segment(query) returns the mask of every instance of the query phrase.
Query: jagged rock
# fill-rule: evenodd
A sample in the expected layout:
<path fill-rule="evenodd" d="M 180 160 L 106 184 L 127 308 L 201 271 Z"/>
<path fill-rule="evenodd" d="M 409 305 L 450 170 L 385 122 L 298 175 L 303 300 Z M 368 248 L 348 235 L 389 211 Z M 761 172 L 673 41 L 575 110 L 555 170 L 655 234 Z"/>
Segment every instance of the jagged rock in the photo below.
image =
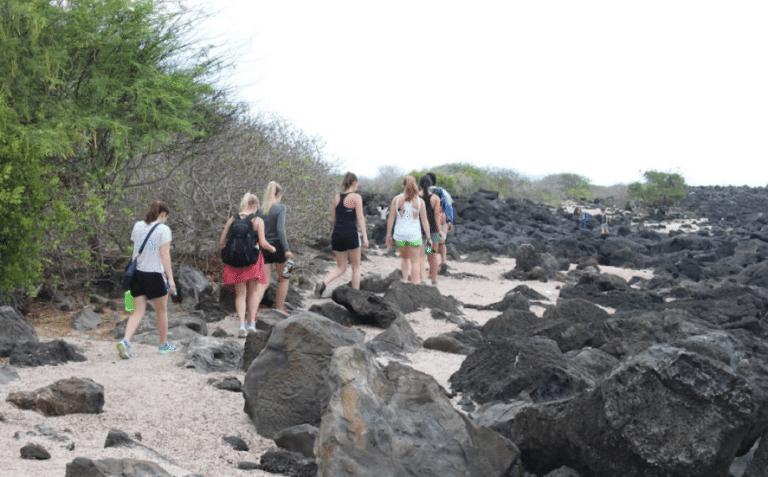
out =
<path fill-rule="evenodd" d="M 368 347 L 378 353 L 415 353 L 422 347 L 422 340 L 417 336 L 405 317 L 400 315 L 386 330 L 380 333 L 368 343 Z"/>
<path fill-rule="evenodd" d="M 343 306 L 349 310 L 357 323 L 368 324 L 374 325 L 385 329 L 389 327 L 401 313 L 388 302 L 373 293 L 357 290 L 347 286 L 341 286 L 334 289 L 332 295 L 333 301 Z"/>
<path fill-rule="evenodd" d="M 403 313 L 410 313 L 422 309 L 438 309 L 450 313 L 460 314 L 459 305 L 458 301 L 450 297 L 446 297 L 442 295 L 437 287 L 407 283 L 395 282 L 389 288 L 383 297 L 384 301 L 391 304 Z"/>
<path fill-rule="evenodd" d="M 449 379 L 453 391 L 468 393 L 475 402 L 482 403 L 515 399 L 524 391 L 535 402 L 543 402 L 566 398 L 595 385 L 594 379 L 584 370 L 569 361 L 559 350 L 556 343 L 546 338 L 533 337 L 531 338 L 494 340 L 488 342 L 466 358 L 459 369 Z"/>
<path fill-rule="evenodd" d="M 226 436 L 221 439 L 228 444 L 236 451 L 240 451 L 245 452 L 249 451 L 249 448 L 247 444 L 243 439 L 236 436 Z"/>
<path fill-rule="evenodd" d="M 755 452 L 752 460 L 747 467 L 742 477 L 768 477 L 768 439 L 766 439 L 764 434 L 759 443 Z"/>
<path fill-rule="evenodd" d="M 170 473 L 166 472 L 162 467 L 152 462 L 133 459 L 118 459 L 110 458 L 94 460 L 81 457 L 76 457 L 74 460 L 66 465 L 65 477 L 112 477 L 116 476 L 125 477 L 173 477 Z"/>
<path fill-rule="evenodd" d="M 534 324 L 526 330 L 528 336 L 533 335 L 543 336 L 555 341 L 562 352 L 581 349 L 586 346 L 597 347 L 602 346 L 608 340 L 603 332 L 604 326 L 610 315 L 599 307 L 585 300 L 579 299 L 558 299 L 557 304 L 546 309 L 541 320 Z"/>
<path fill-rule="evenodd" d="M 184 304 L 194 308 L 201 302 L 210 301 L 215 294 L 214 286 L 212 282 L 206 277 L 202 271 L 188 264 L 182 264 L 174 275 L 176 283 L 179 288 L 184 298 Z"/>
<path fill-rule="evenodd" d="M 184 368 L 193 368 L 202 373 L 221 372 L 226 372 L 240 369 L 242 365 L 243 353 L 243 347 L 237 340 L 231 339 L 220 339 L 202 336 L 199 336 L 189 343 L 185 353 L 185 360 L 178 365 Z"/>
<path fill-rule="evenodd" d="M 309 309 L 309 311 L 323 316 L 343 326 L 351 327 L 355 320 L 351 312 L 342 306 L 332 302 L 323 302 L 325 303 L 312 305 Z"/>
<path fill-rule="evenodd" d="M 427 338 L 422 345 L 424 349 L 430 349 L 455 354 L 468 355 L 475 350 L 474 349 L 466 346 L 456 338 L 448 334 L 443 334 L 436 336 Z"/>
<path fill-rule="evenodd" d="M 244 462 L 239 463 L 237 467 L 242 470 L 263 470 L 267 472 L 274 473 L 286 474 L 292 477 L 317 477 L 317 465 L 314 458 L 305 458 L 303 455 L 286 451 L 274 451 L 263 454 L 260 459 L 260 464 Z"/>
<path fill-rule="evenodd" d="M 34 444 L 30 443 L 21 448 L 20 453 L 22 459 L 33 460 L 46 460 L 51 458 L 50 453 L 42 446 L 38 444 Z"/>
<path fill-rule="evenodd" d="M 21 409 L 37 411 L 46 416 L 59 416 L 77 413 L 96 414 L 101 413 L 104 403 L 104 391 L 102 386 L 87 378 L 72 378 L 60 380 L 49 386 L 41 388 L 31 392 L 12 392 L 5 399 Z"/>
<path fill-rule="evenodd" d="M 736 454 L 742 449 L 747 450 L 768 424 L 763 416 L 766 400 L 764 392 L 733 372 L 731 368 L 698 354 L 665 345 L 657 345 L 626 361 L 598 386 L 566 401 L 529 407 L 521 411 L 515 418 L 514 441 L 520 446 L 525 467 L 538 475 L 565 465 L 597 477 L 622 475 L 628 477 L 725 475 Z"/>
<path fill-rule="evenodd" d="M 512 308 L 507 310 L 500 315 L 489 320 L 480 329 L 483 336 L 487 339 L 494 339 L 513 338 L 528 335 L 527 330 L 541 323 L 541 319 L 532 312 Z"/>
<path fill-rule="evenodd" d="M 85 309 L 80 312 L 73 315 L 71 319 L 71 325 L 74 330 L 81 332 L 96 329 L 102 322 L 101 317 L 93 311 L 89 309 Z"/>
<path fill-rule="evenodd" d="M 81 362 L 86 361 L 86 357 L 78 352 L 77 348 L 62 340 L 56 340 L 54 341 L 41 343 L 28 341 L 19 344 L 14 347 L 10 355 L 9 363 L 14 366 L 21 367 L 35 367 L 49 365 L 57 365 L 66 363 L 71 361 L 76 362 Z"/>
<path fill-rule="evenodd" d="M 343 327 L 324 317 L 313 313 L 301 312 L 295 313 L 275 327 L 266 347 L 252 363 L 244 379 L 243 390 L 246 411 L 260 435 L 271 438 L 283 429 L 303 424 L 318 425 L 332 391 L 327 380 L 328 367 L 334 350 L 338 347 L 364 342 L 363 331 Z"/>
<path fill-rule="evenodd" d="M 511 291 L 506 293 L 504 297 L 501 301 L 488 305 L 483 306 L 478 309 L 485 310 L 504 311 L 509 309 L 518 310 L 530 310 L 530 303 L 526 297 L 520 293 L 513 291 Z"/>
<path fill-rule="evenodd" d="M 15 369 L 9 366 L 0 367 L 0 385 L 8 384 L 12 382 L 20 379 L 18 374 Z"/>
<path fill-rule="evenodd" d="M 573 351 L 573 355 L 567 353 L 571 361 L 588 372 L 596 379 L 601 378 L 610 372 L 620 362 L 617 358 L 599 349 L 595 349 L 590 347 L 585 348 Z"/>
<path fill-rule="evenodd" d="M 514 444 L 491 429 L 478 427 L 453 408 L 436 381 L 430 376 L 393 361 L 383 369 L 375 360 L 372 354 L 358 346 L 337 349 L 330 366 L 330 377 L 334 387 L 333 395 L 324 414 L 315 448 L 319 466 L 318 477 L 337 477 L 366 475 L 371 477 L 443 475 L 479 476 L 488 477 L 505 475 L 517 458 L 518 452 Z"/>
<path fill-rule="evenodd" d="M 10 306 L 0 306 L 0 357 L 9 357 L 13 346 L 26 342 L 38 343 L 38 338 L 35 329 L 16 309 Z"/>
<path fill-rule="evenodd" d="M 274 438 L 275 444 L 282 449 L 301 454 L 306 457 L 310 458 L 314 458 L 314 445 L 319 432 L 319 428 L 306 424 L 304 424 L 286 429 L 276 434 Z"/>
<path fill-rule="evenodd" d="M 238 378 L 233 376 L 230 376 L 219 379 L 217 378 L 212 378 L 208 380 L 209 384 L 218 389 L 239 393 L 242 392 L 242 384 Z"/>

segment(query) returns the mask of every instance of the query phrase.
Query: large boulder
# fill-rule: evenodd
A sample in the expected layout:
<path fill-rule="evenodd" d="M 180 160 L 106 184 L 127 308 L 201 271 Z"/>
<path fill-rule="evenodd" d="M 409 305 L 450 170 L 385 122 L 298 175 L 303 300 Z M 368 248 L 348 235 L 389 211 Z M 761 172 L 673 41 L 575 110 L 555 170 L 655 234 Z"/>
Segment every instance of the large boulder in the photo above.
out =
<path fill-rule="evenodd" d="M 10 306 L 0 306 L 0 357 L 8 357 L 13 347 L 17 344 L 25 342 L 38 342 L 38 338 L 34 327 L 14 308 Z"/>
<path fill-rule="evenodd" d="M 59 380 L 51 385 L 29 392 L 14 392 L 9 394 L 6 400 L 21 409 L 28 410 L 34 410 L 46 416 L 59 416 L 78 413 L 93 414 L 101 413 L 104 405 L 104 387 L 87 378 L 73 378 Z"/>
<path fill-rule="evenodd" d="M 517 339 L 505 339 L 490 341 L 467 357 L 458 370 L 449 379 L 452 390 L 469 394 L 474 401 L 482 404 L 495 401 L 503 401 L 519 398 L 522 392 L 535 402 L 543 402 L 571 397 L 577 393 L 595 385 L 594 379 L 584 370 L 569 361 L 559 350 L 556 343 L 548 339 L 540 337 Z"/>
<path fill-rule="evenodd" d="M 322 316 L 309 312 L 297 312 L 275 326 L 265 348 L 251 364 L 244 379 L 243 390 L 245 401 L 245 411 L 251 419 L 258 433 L 264 437 L 271 438 L 284 429 L 303 424 L 319 425 L 320 419 L 332 392 L 327 377 L 330 360 L 336 348 L 364 342 L 364 335 L 362 331 L 344 327 Z"/>
<path fill-rule="evenodd" d="M 541 475 L 565 465 L 591 476 L 663 477 L 728 476 L 728 470 L 737 453 L 746 452 L 766 426 L 764 392 L 726 366 L 701 355 L 666 345 L 658 345 L 626 361 L 611 373 L 600 385 L 565 402 L 538 405 L 525 408 L 516 415 L 513 439 L 520 446 L 524 465 L 532 472 Z"/>
<path fill-rule="evenodd" d="M 451 297 L 443 297 L 437 287 L 425 285 L 417 285 L 409 283 L 402 283 L 398 281 L 392 284 L 386 292 L 383 298 L 385 302 L 391 303 L 399 310 L 403 313 L 409 313 L 417 311 L 421 309 L 437 309 L 452 313 L 460 313 L 458 306 L 459 302 Z"/>
<path fill-rule="evenodd" d="M 123 459 L 108 458 L 95 460 L 82 457 L 77 457 L 72 461 L 66 464 L 65 477 L 111 477 L 115 476 L 128 477 L 171 477 L 171 474 L 155 463 L 147 461 L 127 458 Z"/>
<path fill-rule="evenodd" d="M 23 342 L 15 346 L 11 352 L 9 361 L 11 365 L 19 367 L 35 367 L 49 365 L 57 365 L 69 362 L 81 362 L 86 361 L 86 357 L 74 346 L 62 340 L 57 340 L 48 342 L 36 342 L 29 341 Z"/>
<path fill-rule="evenodd" d="M 332 297 L 333 301 L 347 308 L 358 323 L 373 325 L 386 329 L 391 325 L 400 314 L 400 311 L 389 302 L 370 292 L 357 290 L 347 286 L 341 286 L 334 289 L 332 293 Z"/>
<path fill-rule="evenodd" d="M 206 277 L 202 271 L 188 264 L 183 264 L 175 274 L 175 281 L 183 296 L 184 304 L 194 308 L 201 302 L 211 301 L 215 295 L 214 284 Z"/>
<path fill-rule="evenodd" d="M 408 322 L 405 316 L 401 315 L 384 331 L 380 333 L 368 343 L 369 348 L 378 353 L 415 353 L 421 348 L 422 342 Z"/>
<path fill-rule="evenodd" d="M 371 477 L 410 476 L 450 476 L 485 477 L 506 476 L 519 454 L 514 444 L 491 429 L 477 426 L 462 414 L 455 410 L 436 381 L 430 376 L 393 361 L 383 369 L 375 360 L 372 354 L 359 347 L 346 347 L 337 350 L 331 363 L 330 376 L 334 391 L 322 420 L 315 448 L 319 466 L 318 477 L 367 476 Z"/>
<path fill-rule="evenodd" d="M 103 323 L 99 314 L 89 309 L 83 309 L 82 311 L 73 315 L 71 319 L 71 327 L 77 331 L 83 332 L 95 329 Z"/>
<path fill-rule="evenodd" d="M 221 339 L 203 336 L 199 336 L 190 342 L 186 349 L 184 360 L 178 365 L 183 368 L 193 368 L 202 373 L 221 372 L 235 371 L 241 368 L 243 358 L 244 348 L 240 342 L 232 339 Z"/>

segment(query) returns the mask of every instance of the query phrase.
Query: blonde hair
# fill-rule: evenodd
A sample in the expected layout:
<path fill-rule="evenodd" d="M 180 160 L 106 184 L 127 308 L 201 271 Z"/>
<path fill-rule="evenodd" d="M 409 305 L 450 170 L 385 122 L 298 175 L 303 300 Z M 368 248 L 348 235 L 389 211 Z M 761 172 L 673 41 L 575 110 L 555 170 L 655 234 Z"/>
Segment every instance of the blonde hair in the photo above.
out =
<path fill-rule="evenodd" d="M 413 200 L 418 194 L 418 189 L 415 178 L 410 175 L 403 178 L 402 183 L 404 190 L 404 196 L 406 201 Z"/>
<path fill-rule="evenodd" d="M 263 197 L 263 211 L 265 215 L 268 214 L 271 208 L 277 201 L 277 194 L 283 195 L 283 187 L 274 181 L 270 181 L 268 184 Z"/>
<path fill-rule="evenodd" d="M 344 191 L 351 187 L 354 182 L 357 182 L 357 177 L 354 173 L 350 172 L 347 172 L 344 177 L 343 179 L 341 191 L 343 192 Z"/>
<path fill-rule="evenodd" d="M 259 201 L 257 197 L 253 194 L 248 191 L 241 200 L 239 210 L 242 213 L 246 209 L 250 207 L 254 207 L 259 208 Z"/>

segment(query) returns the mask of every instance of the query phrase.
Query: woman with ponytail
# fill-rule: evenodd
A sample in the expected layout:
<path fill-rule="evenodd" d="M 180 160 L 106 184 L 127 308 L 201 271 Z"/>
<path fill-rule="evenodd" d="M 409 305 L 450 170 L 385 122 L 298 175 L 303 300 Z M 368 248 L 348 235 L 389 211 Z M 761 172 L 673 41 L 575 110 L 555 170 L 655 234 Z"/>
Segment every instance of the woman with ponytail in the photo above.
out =
<path fill-rule="evenodd" d="M 429 188 L 433 185 L 431 178 L 426 174 L 419 179 L 419 188 L 421 189 L 422 197 L 427 206 L 427 215 L 430 231 L 430 236 L 426 238 L 431 239 L 431 249 L 426 258 L 429 263 L 429 277 L 433 285 L 437 285 L 438 263 L 438 245 L 445 237 L 437 224 L 436 218 L 440 217 L 441 211 L 440 200 L 438 196 L 429 192 Z M 420 264 L 425 267 L 423 259 Z"/>
<path fill-rule="evenodd" d="M 266 239 L 277 250 L 274 252 L 262 251 L 264 258 L 267 287 L 271 281 L 272 272 L 276 269 L 278 276 L 278 282 L 274 307 L 288 314 L 285 308 L 285 301 L 288 291 L 290 282 L 288 278 L 283 277 L 282 272 L 287 261 L 293 257 L 287 238 L 285 228 L 285 222 L 287 207 L 281 203 L 283 196 L 283 187 L 274 181 L 270 181 L 266 188 L 261 207 L 256 214 L 263 219 Z"/>
<path fill-rule="evenodd" d="M 166 224 L 169 212 L 169 206 L 164 201 L 153 201 L 143 221 L 136 222 L 132 230 L 133 254 L 132 259 L 137 259 L 137 265 L 130 283 L 130 292 L 134 301 L 134 310 L 127 322 L 124 338 L 117 345 L 119 357 L 123 359 L 132 358 L 130 340 L 143 318 L 148 300 L 152 299 L 156 317 L 156 322 L 159 338 L 158 353 L 167 354 L 176 351 L 177 347 L 167 342 L 168 321 L 167 312 L 168 293 L 176 294 L 176 287 L 172 271 L 170 255 L 171 230 Z M 146 239 L 141 255 L 139 250 Z"/>

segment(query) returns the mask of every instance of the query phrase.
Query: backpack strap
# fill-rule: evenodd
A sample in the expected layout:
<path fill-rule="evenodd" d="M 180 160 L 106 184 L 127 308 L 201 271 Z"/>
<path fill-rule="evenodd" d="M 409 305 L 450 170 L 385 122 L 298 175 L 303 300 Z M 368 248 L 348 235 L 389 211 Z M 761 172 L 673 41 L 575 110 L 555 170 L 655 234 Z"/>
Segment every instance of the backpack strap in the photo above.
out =
<path fill-rule="evenodd" d="M 149 232 L 145 238 L 141 246 L 137 255 L 137 258 L 142 253 L 145 246 L 148 240 L 152 233 L 160 224 L 161 223 L 156 223 Z"/>

